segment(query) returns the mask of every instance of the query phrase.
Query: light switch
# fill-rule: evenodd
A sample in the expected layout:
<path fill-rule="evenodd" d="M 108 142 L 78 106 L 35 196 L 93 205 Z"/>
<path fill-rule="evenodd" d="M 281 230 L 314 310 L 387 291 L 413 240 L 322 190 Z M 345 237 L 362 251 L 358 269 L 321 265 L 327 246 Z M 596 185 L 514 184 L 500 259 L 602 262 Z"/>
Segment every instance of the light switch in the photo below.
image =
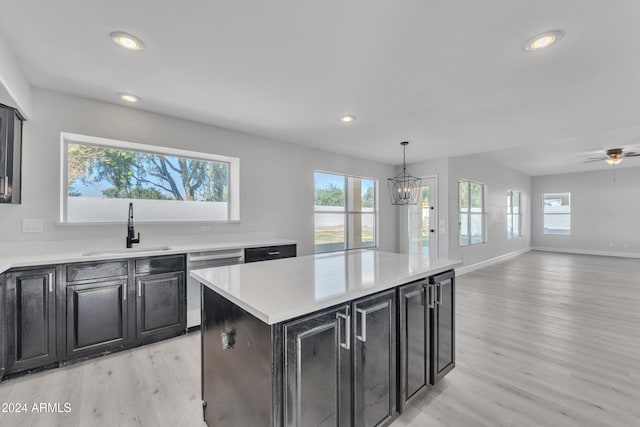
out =
<path fill-rule="evenodd" d="M 43 233 L 43 219 L 32 219 L 24 218 L 22 225 L 22 231 L 25 233 Z"/>

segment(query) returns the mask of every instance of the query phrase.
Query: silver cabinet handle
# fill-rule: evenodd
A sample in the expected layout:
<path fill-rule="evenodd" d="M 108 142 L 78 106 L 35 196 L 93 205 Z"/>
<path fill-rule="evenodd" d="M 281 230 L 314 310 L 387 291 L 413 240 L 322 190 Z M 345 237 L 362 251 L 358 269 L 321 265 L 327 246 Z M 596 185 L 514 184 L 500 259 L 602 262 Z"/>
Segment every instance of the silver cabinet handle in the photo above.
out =
<path fill-rule="evenodd" d="M 347 350 L 350 350 L 351 332 L 349 306 L 346 309 L 346 314 L 340 313 L 336 313 L 336 317 L 339 321 L 339 319 L 343 319 L 345 323 L 345 342 L 339 342 L 340 346 Z M 339 322 L 337 326 L 339 327 Z"/>
<path fill-rule="evenodd" d="M 271 256 L 276 255 L 280 255 L 280 252 L 278 251 L 274 251 L 276 252 L 268 252 L 267 254 Z"/>
<path fill-rule="evenodd" d="M 141 297 L 142 291 L 142 287 L 141 280 L 138 280 L 138 297 Z"/>
<path fill-rule="evenodd" d="M 366 339 L 367 334 L 366 327 L 367 312 L 364 310 L 360 309 L 356 309 L 356 313 L 360 313 L 361 317 L 361 335 L 356 334 L 356 338 L 363 342 L 366 342 L 367 337 Z M 356 314 L 356 318 L 357 320 L 357 316 Z"/>
<path fill-rule="evenodd" d="M 54 283 L 53 277 L 53 273 L 51 272 L 48 273 L 49 277 L 49 292 L 52 293 L 53 291 L 53 281 Z"/>
<path fill-rule="evenodd" d="M 127 281 L 123 282 L 123 301 L 126 301 L 127 299 Z"/>
<path fill-rule="evenodd" d="M 430 284 L 427 286 L 428 300 L 427 307 L 430 308 L 435 308 L 435 304 L 434 285 Z"/>
<path fill-rule="evenodd" d="M 442 285 L 441 283 L 437 283 L 436 285 L 437 293 L 437 304 L 440 305 L 442 304 Z"/>

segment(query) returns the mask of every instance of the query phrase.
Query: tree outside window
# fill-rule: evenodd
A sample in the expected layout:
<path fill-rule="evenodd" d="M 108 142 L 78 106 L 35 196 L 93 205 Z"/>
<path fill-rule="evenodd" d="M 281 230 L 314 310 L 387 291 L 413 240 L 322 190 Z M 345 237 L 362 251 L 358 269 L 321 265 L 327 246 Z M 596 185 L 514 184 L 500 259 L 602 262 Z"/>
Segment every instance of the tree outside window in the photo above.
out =
<path fill-rule="evenodd" d="M 376 181 L 372 179 L 319 172 L 315 172 L 314 176 L 315 186 L 315 224 L 314 228 L 315 252 L 318 253 L 360 248 L 376 247 Z"/>
<path fill-rule="evenodd" d="M 239 219 L 238 187 L 239 159 L 230 157 L 214 155 L 72 134 L 62 133 L 63 167 L 60 222 L 120 222 L 126 219 L 128 202 L 135 202 L 135 216 L 138 221 L 226 221 Z"/>

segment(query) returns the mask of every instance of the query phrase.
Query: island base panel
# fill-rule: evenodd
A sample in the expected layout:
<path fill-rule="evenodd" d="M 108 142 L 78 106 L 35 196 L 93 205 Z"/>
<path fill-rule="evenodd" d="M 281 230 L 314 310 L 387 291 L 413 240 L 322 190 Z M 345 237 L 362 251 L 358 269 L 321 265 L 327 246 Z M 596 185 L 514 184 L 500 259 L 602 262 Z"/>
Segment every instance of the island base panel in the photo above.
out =
<path fill-rule="evenodd" d="M 206 287 L 202 286 L 202 302 L 203 306 L 202 325 L 202 394 L 205 423 L 210 426 L 253 426 L 276 425 L 273 421 L 273 404 L 272 367 L 277 370 L 272 361 L 272 327 L 266 324 Z"/>

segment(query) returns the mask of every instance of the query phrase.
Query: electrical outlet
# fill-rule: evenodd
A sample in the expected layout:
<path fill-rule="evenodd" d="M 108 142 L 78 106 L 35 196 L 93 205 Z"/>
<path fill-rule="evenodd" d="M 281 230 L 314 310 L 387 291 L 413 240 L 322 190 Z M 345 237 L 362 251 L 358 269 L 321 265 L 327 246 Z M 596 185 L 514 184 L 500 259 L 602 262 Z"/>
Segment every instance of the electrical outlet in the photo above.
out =
<path fill-rule="evenodd" d="M 200 228 L 201 231 L 211 231 L 211 226 L 207 225 L 202 225 Z"/>
<path fill-rule="evenodd" d="M 25 233 L 43 233 L 43 219 L 32 219 L 24 218 L 22 224 L 22 231 Z"/>

